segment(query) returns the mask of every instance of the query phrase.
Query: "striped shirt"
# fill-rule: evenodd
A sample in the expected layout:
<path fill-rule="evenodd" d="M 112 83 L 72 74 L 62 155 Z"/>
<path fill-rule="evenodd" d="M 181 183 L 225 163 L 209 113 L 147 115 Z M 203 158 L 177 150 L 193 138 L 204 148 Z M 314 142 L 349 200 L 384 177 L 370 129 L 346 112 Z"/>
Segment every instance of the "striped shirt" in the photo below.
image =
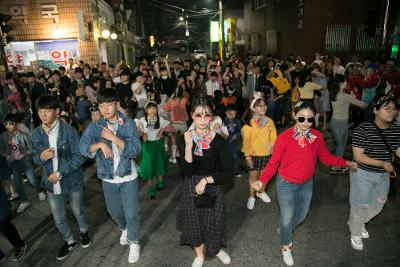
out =
<path fill-rule="evenodd" d="M 389 128 L 381 129 L 381 133 L 382 133 L 392 152 L 389 152 L 381 136 L 373 122 L 365 122 L 355 129 L 353 134 L 352 145 L 353 147 L 364 148 L 364 154 L 373 159 L 386 161 L 391 162 L 392 153 L 397 150 L 400 146 L 400 127 L 393 123 L 391 124 Z M 368 171 L 381 173 L 386 171 L 382 168 L 363 164 L 358 162 L 359 168 Z"/>

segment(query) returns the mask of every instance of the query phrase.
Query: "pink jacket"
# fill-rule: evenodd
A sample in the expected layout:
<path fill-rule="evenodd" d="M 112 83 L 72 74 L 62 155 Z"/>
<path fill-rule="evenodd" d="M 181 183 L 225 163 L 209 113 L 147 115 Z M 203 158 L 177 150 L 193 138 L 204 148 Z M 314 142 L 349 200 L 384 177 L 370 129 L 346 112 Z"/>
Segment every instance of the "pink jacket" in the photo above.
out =
<path fill-rule="evenodd" d="M 186 121 L 189 119 L 186 110 L 186 106 L 188 102 L 188 98 L 184 97 L 182 98 L 177 98 L 168 100 L 163 106 L 163 109 L 169 112 L 171 117 L 171 122 L 178 121 Z"/>

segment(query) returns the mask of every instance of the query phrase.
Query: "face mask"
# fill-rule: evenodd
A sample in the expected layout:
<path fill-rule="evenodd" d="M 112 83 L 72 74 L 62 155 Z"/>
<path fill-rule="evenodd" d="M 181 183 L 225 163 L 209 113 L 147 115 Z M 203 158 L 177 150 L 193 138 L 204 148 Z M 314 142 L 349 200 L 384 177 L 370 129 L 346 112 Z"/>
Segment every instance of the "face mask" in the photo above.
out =
<path fill-rule="evenodd" d="M 167 76 L 161 76 L 162 79 L 165 80 L 169 77 Z"/>

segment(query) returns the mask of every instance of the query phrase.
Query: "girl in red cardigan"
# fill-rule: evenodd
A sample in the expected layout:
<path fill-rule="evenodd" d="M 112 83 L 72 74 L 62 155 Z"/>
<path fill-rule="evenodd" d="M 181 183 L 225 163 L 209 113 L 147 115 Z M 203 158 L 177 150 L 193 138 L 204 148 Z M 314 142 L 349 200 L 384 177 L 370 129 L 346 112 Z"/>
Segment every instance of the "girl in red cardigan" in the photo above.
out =
<path fill-rule="evenodd" d="M 271 159 L 262 172 L 258 181 L 252 182 L 252 187 L 256 190 L 260 190 L 273 176 L 278 171 L 276 186 L 277 196 L 280 212 L 280 223 L 279 230 L 282 247 L 282 253 L 284 262 L 289 266 L 293 265 L 293 260 L 291 252 L 292 240 L 292 235 L 297 226 L 304 221 L 308 213 L 312 196 L 313 178 L 317 156 L 323 164 L 334 166 L 348 166 L 354 169 L 357 168 L 357 164 L 332 155 L 327 150 L 322 134 L 318 131 L 311 128 L 314 121 L 315 112 L 314 107 L 307 103 L 300 101 L 295 106 L 293 116 L 296 121 L 295 126 L 286 130 L 279 135 L 275 144 Z"/>

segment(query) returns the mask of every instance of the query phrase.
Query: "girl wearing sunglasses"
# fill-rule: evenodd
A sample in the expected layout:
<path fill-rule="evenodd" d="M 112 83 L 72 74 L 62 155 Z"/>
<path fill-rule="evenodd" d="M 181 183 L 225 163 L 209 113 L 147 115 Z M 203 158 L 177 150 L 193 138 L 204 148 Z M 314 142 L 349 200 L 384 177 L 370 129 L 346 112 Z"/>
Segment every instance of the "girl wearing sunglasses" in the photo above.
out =
<path fill-rule="evenodd" d="M 315 111 L 313 106 L 309 103 L 300 101 L 295 105 L 293 115 L 296 122 L 295 126 L 286 130 L 279 135 L 275 144 L 272 156 L 270 160 L 262 172 L 258 181 L 252 182 L 252 187 L 256 190 L 260 190 L 274 175 L 278 171 L 276 184 L 277 196 L 280 212 L 280 223 L 279 227 L 280 241 L 282 248 L 283 261 L 289 266 L 294 264 L 291 252 L 292 246 L 292 238 L 294 230 L 304 221 L 308 213 L 312 196 L 314 172 L 317 158 L 324 164 L 334 166 L 348 166 L 354 169 L 358 167 L 356 163 L 347 161 L 339 157 L 331 155 L 326 148 L 323 136 L 320 132 L 310 127 L 314 122 Z"/>
<path fill-rule="evenodd" d="M 207 258 L 216 256 L 225 264 L 229 264 L 231 260 L 229 255 L 221 248 L 226 246 L 227 242 L 226 213 L 224 195 L 221 185 L 230 182 L 233 177 L 234 164 L 228 149 L 227 141 L 220 135 L 215 132 L 211 127 L 211 122 L 213 118 L 212 102 L 206 98 L 196 98 L 192 101 L 191 116 L 194 122 L 194 129 L 184 133 L 184 141 L 180 138 L 178 143 L 179 151 L 182 156 L 181 163 L 184 176 L 184 183 L 177 216 L 178 228 L 181 233 L 180 243 L 183 245 L 188 245 L 194 248 L 196 256 L 191 267 L 202 267 L 206 256 Z M 200 207 L 196 204 L 199 196 L 208 197 L 214 195 L 214 202 L 207 207 Z"/>

